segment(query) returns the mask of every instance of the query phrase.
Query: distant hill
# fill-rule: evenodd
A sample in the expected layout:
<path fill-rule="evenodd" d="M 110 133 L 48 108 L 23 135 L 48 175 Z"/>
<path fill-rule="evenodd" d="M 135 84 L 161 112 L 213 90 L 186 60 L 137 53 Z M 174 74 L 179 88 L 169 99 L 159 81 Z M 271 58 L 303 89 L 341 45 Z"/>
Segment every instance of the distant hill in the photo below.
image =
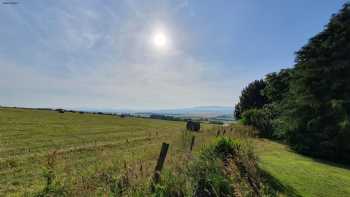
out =
<path fill-rule="evenodd" d="M 197 106 L 199 107 L 182 108 L 172 109 L 156 110 L 150 111 L 148 112 L 155 113 L 169 115 L 189 116 L 208 117 L 213 117 L 227 115 L 231 116 L 233 113 L 233 109 L 232 107 L 220 106 Z"/>
<path fill-rule="evenodd" d="M 114 109 L 84 108 L 75 109 L 78 110 L 93 112 L 99 112 L 120 113 L 118 114 L 123 113 L 139 115 L 145 115 L 147 116 L 153 114 L 157 114 L 173 116 L 180 117 L 195 117 L 206 118 L 223 117 L 226 119 L 232 119 L 233 115 L 233 107 L 221 106 L 198 106 L 196 107 L 181 108 L 167 109 L 160 109 L 148 110 L 126 109 Z"/>

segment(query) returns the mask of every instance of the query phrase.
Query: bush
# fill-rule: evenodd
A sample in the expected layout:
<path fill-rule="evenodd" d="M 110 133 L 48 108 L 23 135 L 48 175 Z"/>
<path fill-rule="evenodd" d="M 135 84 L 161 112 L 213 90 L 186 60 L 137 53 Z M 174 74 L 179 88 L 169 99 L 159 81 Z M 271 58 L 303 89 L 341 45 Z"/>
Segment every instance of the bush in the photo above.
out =
<path fill-rule="evenodd" d="M 263 137 L 272 137 L 273 133 L 272 119 L 271 115 L 268 110 L 264 108 L 265 109 L 251 109 L 244 112 L 242 116 L 243 116 L 242 120 L 243 124 L 252 126 L 259 130 L 259 135 Z"/>

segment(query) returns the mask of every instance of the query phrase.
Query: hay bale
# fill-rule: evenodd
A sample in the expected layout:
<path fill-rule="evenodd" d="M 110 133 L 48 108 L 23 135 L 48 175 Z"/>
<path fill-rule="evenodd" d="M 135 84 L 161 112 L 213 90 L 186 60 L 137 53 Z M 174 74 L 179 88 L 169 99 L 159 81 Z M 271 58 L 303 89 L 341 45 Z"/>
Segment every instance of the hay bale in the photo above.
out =
<path fill-rule="evenodd" d="M 188 120 L 186 126 L 187 130 L 194 131 L 198 132 L 200 129 L 200 122 L 196 122 L 191 120 Z"/>
<path fill-rule="evenodd" d="M 56 109 L 56 111 L 60 113 L 64 113 L 66 111 L 63 109 Z"/>

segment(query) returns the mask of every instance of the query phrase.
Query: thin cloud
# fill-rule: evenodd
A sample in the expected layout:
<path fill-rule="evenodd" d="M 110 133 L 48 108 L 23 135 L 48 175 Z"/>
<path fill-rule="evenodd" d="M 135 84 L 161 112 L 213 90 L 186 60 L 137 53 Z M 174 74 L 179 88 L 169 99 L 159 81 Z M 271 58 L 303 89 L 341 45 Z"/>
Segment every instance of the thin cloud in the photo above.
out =
<path fill-rule="evenodd" d="M 72 6 L 70 1 L 61 2 L 51 6 L 43 2 L 33 6 L 34 11 L 30 10 L 16 10 L 9 13 L 15 14 L 16 18 L 9 31 L 18 32 L 23 29 L 20 25 L 25 23 L 30 30 L 26 36 L 25 43 L 21 44 L 24 56 L 4 56 L 0 64 L 1 71 L 0 76 L 1 80 L 0 89 L 8 94 L 0 94 L 0 104 L 27 106 L 75 107 L 148 108 L 169 108 L 187 106 L 210 105 L 231 105 L 233 97 L 230 84 L 240 78 L 233 79 L 225 77 L 222 71 L 206 62 L 200 60 L 189 51 L 192 34 L 182 27 L 175 24 L 172 16 L 166 16 L 164 10 L 158 13 L 149 12 L 150 6 L 136 4 L 129 0 L 113 8 L 96 2 L 86 4 L 74 2 Z M 152 29 L 161 23 L 163 24 L 173 42 L 170 49 L 162 53 L 156 51 L 149 45 Z M 178 5 L 184 8 L 188 6 L 188 2 L 184 1 Z M 30 45 L 32 37 L 37 41 L 35 46 Z M 161 9 L 172 9 L 163 4 Z M 43 13 L 34 10 L 41 8 Z M 158 16 L 164 16 L 162 21 Z M 24 36 L 17 33 L 16 36 Z"/>

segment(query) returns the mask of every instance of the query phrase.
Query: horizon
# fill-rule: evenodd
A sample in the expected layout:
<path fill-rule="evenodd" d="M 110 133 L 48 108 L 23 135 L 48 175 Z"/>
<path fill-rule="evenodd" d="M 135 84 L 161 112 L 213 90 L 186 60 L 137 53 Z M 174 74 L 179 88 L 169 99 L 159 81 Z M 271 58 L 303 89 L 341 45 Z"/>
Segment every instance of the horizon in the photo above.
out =
<path fill-rule="evenodd" d="M 293 66 L 295 57 L 294 53 L 307 43 L 312 36 L 322 31 L 332 15 L 338 11 L 346 1 L 341 0 L 317 2 L 306 2 L 301 0 L 290 2 L 264 1 L 197 2 L 188 0 L 179 0 L 175 1 L 159 0 L 143 2 L 136 2 L 132 0 L 114 1 L 65 1 L 54 2 L 18 0 L 16 4 L 0 4 L 0 24 L 4 27 L 0 31 L 0 91 L 0 105 L 39 108 L 105 108 L 116 109 L 120 108 L 133 109 L 175 109 L 199 106 L 233 106 L 237 102 L 242 89 L 250 82 L 263 77 L 269 73 Z"/>
<path fill-rule="evenodd" d="M 57 107 L 53 106 L 49 107 L 50 106 L 42 107 L 36 107 L 16 106 L 12 106 L 0 105 L 0 107 L 10 108 L 14 108 L 35 109 L 63 109 L 67 110 L 88 111 L 94 111 L 99 112 L 97 111 L 104 112 L 111 112 L 115 111 L 124 112 L 131 111 L 139 113 L 141 112 L 150 113 L 160 111 L 184 110 L 198 109 L 207 108 L 219 108 L 232 109 L 232 113 L 233 111 L 233 106 L 187 106 L 175 108 L 105 108 L 85 107 L 78 107 L 68 108 L 56 106 Z"/>

